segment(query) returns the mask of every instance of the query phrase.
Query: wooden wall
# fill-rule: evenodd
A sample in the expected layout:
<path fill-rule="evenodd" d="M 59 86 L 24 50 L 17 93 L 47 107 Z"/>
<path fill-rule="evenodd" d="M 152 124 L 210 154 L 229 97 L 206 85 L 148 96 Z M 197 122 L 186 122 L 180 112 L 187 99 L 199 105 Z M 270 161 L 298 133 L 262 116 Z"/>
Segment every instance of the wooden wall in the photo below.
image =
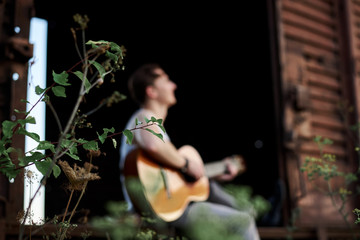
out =
<path fill-rule="evenodd" d="M 360 1 L 348 1 L 344 6 L 344 10 L 346 14 L 347 19 L 346 20 L 347 26 L 349 33 L 349 42 L 348 40 L 349 54 L 351 71 L 350 73 L 352 78 L 354 82 L 354 93 L 360 93 Z M 355 112 L 360 113 L 360 94 L 355 94 L 355 100 L 358 104 Z M 356 120 L 359 120 L 359 114 Z"/>
<path fill-rule="evenodd" d="M 324 152 L 336 155 L 338 170 L 354 172 L 354 167 L 357 162 L 354 152 L 354 143 L 351 139 L 358 134 L 349 130 L 349 126 L 355 122 L 359 109 L 356 101 L 358 84 L 354 85 L 354 77 L 351 73 L 352 56 L 349 52 L 357 53 L 356 42 L 352 36 L 358 35 L 355 28 L 360 25 L 353 21 L 348 23 L 348 15 L 355 18 L 359 13 L 357 4 L 353 1 L 319 0 L 282 0 L 276 2 L 277 30 L 278 38 L 280 73 L 283 103 L 284 150 L 286 155 L 284 163 L 285 174 L 289 192 L 289 216 L 294 208 L 299 208 L 301 213 L 297 220 L 297 224 L 301 226 L 336 226 L 343 225 L 344 221 L 333 206 L 330 198 L 319 191 L 300 170 L 307 156 L 319 157 L 320 149 L 313 140 L 316 135 L 331 139 L 334 143 L 324 148 Z M 326 189 L 326 181 L 315 181 L 316 185 Z M 334 180 L 334 186 L 339 186 L 344 183 L 338 178 Z M 354 207 L 350 202 L 347 207 L 350 211 Z M 348 48 L 352 39 L 352 49 Z M 348 111 L 352 108 L 358 111 Z"/>
<path fill-rule="evenodd" d="M 6 0 L 0 2 L 0 95 L 0 123 L 4 120 L 15 120 L 23 115 L 14 113 L 14 109 L 25 110 L 25 103 L 19 100 L 26 99 L 27 81 L 28 61 L 32 56 L 33 52 L 33 46 L 28 42 L 29 34 L 30 20 L 34 13 L 32 0 Z M 0 240 L 5 239 L 6 229 L 6 224 L 16 222 L 17 213 L 23 209 L 23 178 L 21 175 L 12 183 L 2 175 L 0 175 Z M 12 147 L 24 149 L 24 137 L 14 137 Z M 18 74 L 18 78 L 13 78 L 13 73 Z M 15 160 L 17 156 L 12 156 Z"/>

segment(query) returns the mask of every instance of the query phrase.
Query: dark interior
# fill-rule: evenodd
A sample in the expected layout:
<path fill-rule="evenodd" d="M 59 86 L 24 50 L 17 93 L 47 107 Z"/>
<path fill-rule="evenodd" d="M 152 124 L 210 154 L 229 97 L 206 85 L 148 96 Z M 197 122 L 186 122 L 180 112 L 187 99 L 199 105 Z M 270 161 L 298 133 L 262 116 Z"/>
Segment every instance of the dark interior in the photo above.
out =
<path fill-rule="evenodd" d="M 168 3 L 116 2 L 106 0 L 94 2 L 79 0 L 71 1 L 67 0 L 57 1 L 35 0 L 36 16 L 48 20 L 49 27 L 48 38 L 48 85 L 52 82 L 51 71 L 59 73 L 68 69 L 78 61 L 70 28 L 75 26 L 71 17 L 76 13 L 87 14 L 90 19 L 87 40 L 103 40 L 112 41 L 124 46 L 127 50 L 125 61 L 125 70 L 117 73 L 115 83 L 106 82 L 96 93 L 87 96 L 85 108 L 89 108 L 116 90 L 128 96 L 126 84 L 129 74 L 144 62 L 156 62 L 161 64 L 178 87 L 177 92 L 178 104 L 170 109 L 165 126 L 175 145 L 191 144 L 199 150 L 205 162 L 215 161 L 232 154 L 240 154 L 244 156 L 248 170 L 234 180 L 235 184 L 252 186 L 254 194 L 270 197 L 278 174 L 273 86 L 271 70 L 267 1 L 246 1 L 220 4 L 210 3 L 196 5 L 193 3 L 175 2 Z M 90 209 L 91 215 L 101 215 L 105 213 L 104 206 L 106 202 L 112 200 L 117 201 L 122 200 L 118 166 L 118 146 L 115 150 L 110 140 L 100 147 L 107 156 L 102 156 L 95 162 L 102 180 L 89 183 L 86 194 L 81 203 L 81 208 Z M 130 98 L 110 108 L 104 108 L 88 118 L 94 128 L 80 131 L 87 138 L 96 137 L 96 131 L 101 132 L 104 127 L 109 128 L 114 127 L 117 132 L 122 130 L 128 118 L 137 107 Z M 46 188 L 46 215 L 50 216 L 61 213 L 66 206 L 69 194 L 60 183 L 63 176 L 58 179 L 50 179 Z M 64 104 L 64 99 L 53 98 L 52 102 L 65 121 L 73 104 Z M 47 123 L 48 127 L 47 138 L 55 140 L 58 133 L 52 113 L 48 111 Z M 68 93 L 70 99 L 77 94 L 78 90 L 73 86 Z"/>

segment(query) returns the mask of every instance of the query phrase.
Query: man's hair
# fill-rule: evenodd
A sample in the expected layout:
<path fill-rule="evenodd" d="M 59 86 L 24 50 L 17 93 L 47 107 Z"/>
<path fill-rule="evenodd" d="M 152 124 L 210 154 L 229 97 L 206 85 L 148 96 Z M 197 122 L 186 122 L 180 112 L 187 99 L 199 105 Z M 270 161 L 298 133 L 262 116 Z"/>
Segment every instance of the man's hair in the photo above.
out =
<path fill-rule="evenodd" d="M 143 65 L 136 70 L 130 77 L 128 83 L 128 87 L 130 94 L 134 101 L 141 105 L 145 102 L 146 92 L 146 88 L 154 83 L 155 79 L 160 76 L 156 72 L 155 74 L 154 70 L 160 68 L 161 68 L 159 64 L 155 63 L 149 63 Z"/>

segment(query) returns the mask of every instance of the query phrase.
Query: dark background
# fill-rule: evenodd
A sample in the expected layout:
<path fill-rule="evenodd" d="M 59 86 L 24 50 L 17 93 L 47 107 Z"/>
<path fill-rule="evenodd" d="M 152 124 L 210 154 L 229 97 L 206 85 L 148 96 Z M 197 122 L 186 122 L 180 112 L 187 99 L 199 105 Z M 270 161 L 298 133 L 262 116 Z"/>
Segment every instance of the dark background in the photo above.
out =
<path fill-rule="evenodd" d="M 103 40 L 112 41 L 124 46 L 127 50 L 125 61 L 125 70 L 116 74 L 117 81 L 113 83 L 106 82 L 102 87 L 86 98 L 85 108 L 96 104 L 115 90 L 127 95 L 126 81 L 129 75 L 140 65 L 147 62 L 159 62 L 178 86 L 176 93 L 179 103 L 170 110 L 165 126 L 174 144 L 178 147 L 184 144 L 190 144 L 196 147 L 206 162 L 214 161 L 233 154 L 242 154 L 246 159 L 247 171 L 233 181 L 237 184 L 250 185 L 255 193 L 267 197 L 271 194 L 277 177 L 276 133 L 274 120 L 273 79 L 271 78 L 269 32 L 266 1 L 248 1 L 198 4 L 180 2 L 162 3 L 131 1 L 61 1 L 35 0 L 36 16 L 47 19 L 49 24 L 48 47 L 48 66 L 49 86 L 52 82 L 51 71 L 59 73 L 70 68 L 78 61 L 70 28 L 76 26 L 71 17 L 76 13 L 87 14 L 90 19 L 87 40 Z M 104 205 L 109 200 L 122 200 L 119 176 L 118 163 L 119 153 L 108 140 L 101 148 L 107 155 L 99 158 L 96 163 L 102 181 L 90 182 L 85 196 L 80 207 L 90 209 L 93 215 L 104 214 Z M 122 130 L 128 118 L 137 107 L 130 98 L 110 108 L 105 108 L 88 118 L 94 128 L 81 132 L 87 138 L 96 137 L 96 131 L 102 132 L 103 127 L 109 128 L 114 127 L 117 132 Z M 69 194 L 60 183 L 62 178 L 49 180 L 46 190 L 46 215 L 51 216 L 64 210 Z M 65 121 L 74 103 L 65 103 L 63 99 L 52 98 L 52 102 Z M 59 131 L 49 110 L 47 138 L 55 140 Z M 68 91 L 68 99 L 72 99 L 78 92 L 74 85 Z M 263 144 L 256 146 L 257 141 Z"/>

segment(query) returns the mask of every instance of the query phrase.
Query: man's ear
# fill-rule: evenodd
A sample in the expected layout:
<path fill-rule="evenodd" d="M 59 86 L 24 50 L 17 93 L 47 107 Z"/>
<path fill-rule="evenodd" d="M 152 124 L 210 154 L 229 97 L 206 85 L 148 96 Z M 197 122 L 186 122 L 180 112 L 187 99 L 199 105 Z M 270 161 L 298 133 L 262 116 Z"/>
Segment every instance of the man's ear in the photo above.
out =
<path fill-rule="evenodd" d="M 147 96 L 151 99 L 153 99 L 157 97 L 157 93 L 156 89 L 152 86 L 147 86 L 146 88 L 146 92 Z"/>

